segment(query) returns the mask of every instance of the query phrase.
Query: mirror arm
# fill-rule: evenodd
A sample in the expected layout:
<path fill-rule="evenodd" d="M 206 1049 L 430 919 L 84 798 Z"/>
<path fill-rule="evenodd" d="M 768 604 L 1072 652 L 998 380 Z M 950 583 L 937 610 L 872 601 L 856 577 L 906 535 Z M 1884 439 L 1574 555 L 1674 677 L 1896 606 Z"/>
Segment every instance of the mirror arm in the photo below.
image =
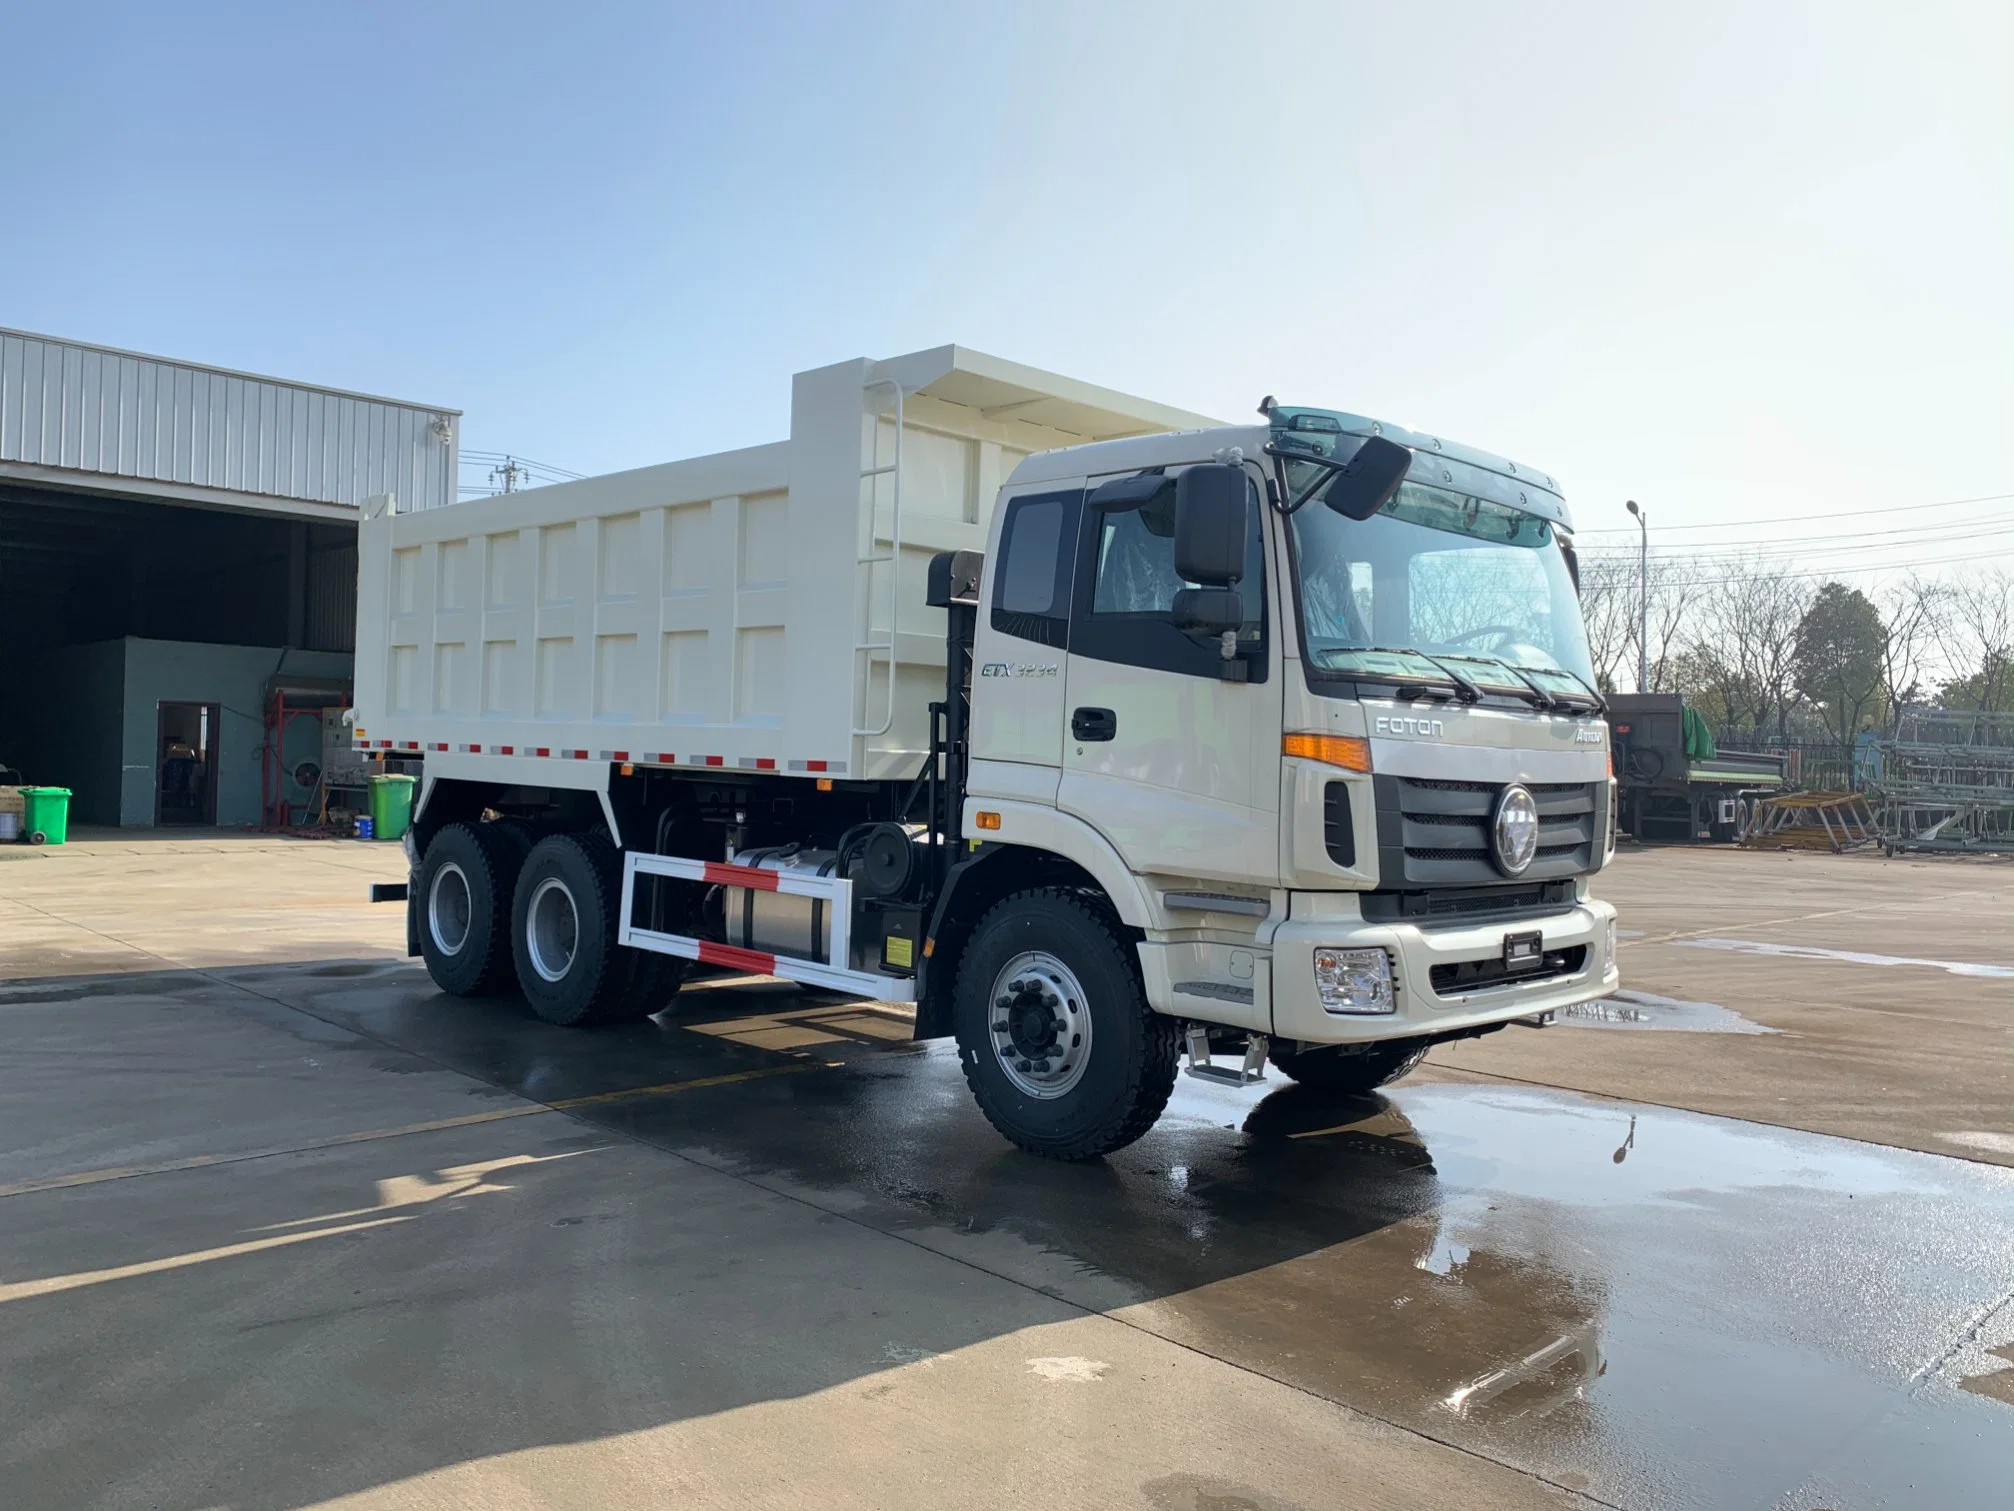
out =
<path fill-rule="evenodd" d="M 1290 517 L 1309 502 L 1321 488 L 1326 485 L 1348 465 L 1328 458 L 1296 453 L 1284 453 L 1268 442 L 1265 452 L 1276 459 L 1276 464 L 1281 470 L 1281 492 L 1286 493 L 1283 465 L 1286 459 L 1304 461 L 1325 469 L 1298 494 L 1292 496 L 1283 506 L 1275 501 L 1274 506 L 1283 517 Z"/>

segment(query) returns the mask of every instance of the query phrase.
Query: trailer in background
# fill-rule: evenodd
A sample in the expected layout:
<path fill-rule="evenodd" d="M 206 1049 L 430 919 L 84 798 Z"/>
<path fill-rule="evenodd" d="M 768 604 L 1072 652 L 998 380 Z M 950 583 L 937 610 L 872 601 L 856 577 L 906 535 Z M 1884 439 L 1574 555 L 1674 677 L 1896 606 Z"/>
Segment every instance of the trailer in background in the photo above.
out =
<path fill-rule="evenodd" d="M 1745 829 L 1755 801 L 1781 791 L 1786 784 L 1784 756 L 1780 753 L 1720 751 L 1705 720 L 1678 693 L 1612 694 L 1607 700 L 1613 762 L 1619 794 L 1619 829 L 1639 841 L 1731 843 Z"/>

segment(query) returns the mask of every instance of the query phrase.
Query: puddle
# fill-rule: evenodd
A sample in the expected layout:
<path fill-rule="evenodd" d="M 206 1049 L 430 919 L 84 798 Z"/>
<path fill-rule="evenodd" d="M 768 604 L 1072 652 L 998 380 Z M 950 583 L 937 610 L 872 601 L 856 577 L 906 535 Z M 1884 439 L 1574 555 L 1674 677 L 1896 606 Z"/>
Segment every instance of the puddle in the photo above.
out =
<path fill-rule="evenodd" d="M 1789 944 L 1731 939 L 1708 938 L 1678 941 L 1682 946 L 1761 955 L 1837 961 L 1878 966 L 1910 966 L 1936 968 L 1961 977 L 2014 979 L 2014 966 L 1894 956 Z"/>
<path fill-rule="evenodd" d="M 1765 1034 L 1779 1031 L 1753 1022 L 1723 1005 L 1677 999 L 1626 989 L 1597 1000 L 1560 1009 L 1556 1021 L 1560 1026 L 1573 1027 L 1749 1034 Z"/>

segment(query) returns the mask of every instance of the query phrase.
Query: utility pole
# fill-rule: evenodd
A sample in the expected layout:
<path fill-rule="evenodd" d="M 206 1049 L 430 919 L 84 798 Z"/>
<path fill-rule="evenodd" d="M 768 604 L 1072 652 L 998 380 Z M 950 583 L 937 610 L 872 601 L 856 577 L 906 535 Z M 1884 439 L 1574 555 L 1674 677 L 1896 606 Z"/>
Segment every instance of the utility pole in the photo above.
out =
<path fill-rule="evenodd" d="M 1629 513 L 1637 518 L 1640 530 L 1639 597 L 1639 663 L 1638 692 L 1648 692 L 1648 644 L 1647 633 L 1648 611 L 1647 582 L 1647 515 L 1634 500 L 1628 500 L 1625 505 Z"/>
<path fill-rule="evenodd" d="M 513 458 L 506 456 L 502 465 L 491 469 L 490 476 L 493 483 L 501 483 L 501 492 L 508 494 L 516 491 L 518 484 L 526 475 L 526 469 Z"/>

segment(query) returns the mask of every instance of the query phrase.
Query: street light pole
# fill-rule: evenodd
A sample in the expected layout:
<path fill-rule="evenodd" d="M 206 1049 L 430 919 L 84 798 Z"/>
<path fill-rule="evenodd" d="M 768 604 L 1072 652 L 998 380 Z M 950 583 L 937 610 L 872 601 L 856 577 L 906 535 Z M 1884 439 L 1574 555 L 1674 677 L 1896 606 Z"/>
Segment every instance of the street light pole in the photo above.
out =
<path fill-rule="evenodd" d="M 1647 630 L 1648 610 L 1647 587 L 1647 515 L 1634 500 L 1627 500 L 1626 505 L 1627 511 L 1637 518 L 1640 530 L 1639 593 L 1639 661 L 1638 692 L 1648 692 L 1648 649 Z"/>

